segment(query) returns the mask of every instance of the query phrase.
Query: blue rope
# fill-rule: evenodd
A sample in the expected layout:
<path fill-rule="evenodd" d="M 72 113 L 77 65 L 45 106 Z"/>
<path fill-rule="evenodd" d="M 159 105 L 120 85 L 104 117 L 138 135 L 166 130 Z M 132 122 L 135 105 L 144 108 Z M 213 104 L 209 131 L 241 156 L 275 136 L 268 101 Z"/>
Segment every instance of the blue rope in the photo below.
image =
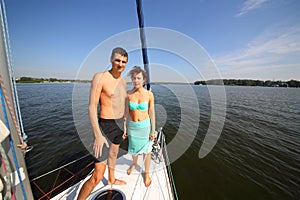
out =
<path fill-rule="evenodd" d="M 150 79 L 149 66 L 148 53 L 147 55 L 146 39 L 144 29 L 144 22 L 142 8 L 142 0 L 136 0 L 137 10 L 139 24 L 140 36 L 141 41 L 142 45 L 142 53 L 144 68 L 146 72 L 148 77 L 147 78 L 147 90 L 150 90 Z"/>
<path fill-rule="evenodd" d="M 27 199 L 24 186 L 22 180 L 21 173 L 20 175 L 19 165 L 16 156 L 16 154 L 12 138 L 11 134 L 9 134 L 9 142 L 11 147 L 14 163 L 16 167 L 16 169 L 20 183 L 21 188 L 24 199 L 25 200 Z M 3 95 L 3 92 L 1 84 L 0 85 L 0 97 L 2 105 L 3 112 L 4 118 L 5 123 L 8 129 L 10 130 L 10 128 L 7 114 L 6 110 L 5 103 Z"/>
<path fill-rule="evenodd" d="M 9 142 L 11 147 L 13 159 L 15 164 L 18 177 L 20 181 L 20 185 L 24 199 L 24 200 L 28 200 L 27 199 L 24 186 L 22 180 L 22 178 L 20 172 L 16 154 L 12 138 L 12 136 L 10 133 L 9 138 Z M 9 124 L 7 113 L 6 109 L 5 104 L 3 93 L 2 85 L 0 83 L 0 97 L 2 105 L 3 112 L 4 118 L 5 123 L 8 129 L 10 129 Z M 3 17 L 5 17 L 5 8 L 4 1 L 2 0 L 1 3 L 0 10 L 2 11 L 0 12 L 2 23 L 1 21 L 4 39 L 6 39 L 5 36 L 5 29 L 4 24 L 6 21 L 7 20 L 3 21 Z M 7 53 L 7 49 L 5 49 L 6 51 Z M 7 46 L 7 43 L 6 44 Z"/>

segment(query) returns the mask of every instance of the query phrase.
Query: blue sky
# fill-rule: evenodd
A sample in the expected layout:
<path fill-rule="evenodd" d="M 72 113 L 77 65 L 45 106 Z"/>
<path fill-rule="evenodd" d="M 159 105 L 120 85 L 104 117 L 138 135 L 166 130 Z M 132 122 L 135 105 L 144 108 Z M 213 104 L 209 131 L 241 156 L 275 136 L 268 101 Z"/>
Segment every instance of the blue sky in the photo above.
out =
<path fill-rule="evenodd" d="M 221 78 L 272 80 L 281 80 L 300 79 L 300 0 L 194 0 L 185 1 L 163 0 L 143 0 L 143 9 L 145 26 L 163 28 L 180 34 L 196 43 L 203 48 L 203 52 L 215 65 L 216 71 Z M 87 70 L 82 67 L 94 50 L 105 41 L 115 36 L 138 27 L 135 0 L 28 0 L 24 1 L 12 0 L 6 0 L 6 7 L 15 76 L 48 77 L 73 79 L 82 73 L 82 79 L 91 79 L 94 72 L 101 70 L 109 65 L 109 53 L 98 54 L 93 64 L 100 67 Z M 153 66 L 151 70 L 151 80 L 156 81 L 180 81 L 193 82 L 197 80 L 214 78 L 199 67 L 195 72 L 195 66 L 184 57 L 157 49 L 149 50 L 149 59 Z M 129 52 L 129 61 L 126 71 L 135 65 L 142 65 L 141 52 L 137 50 Z M 171 37 L 169 43 L 184 45 L 185 41 Z M 188 47 L 183 47 L 185 52 L 192 53 Z M 132 43 L 139 41 L 138 35 Z M 199 63 L 207 61 L 199 60 Z M 111 51 L 112 47 L 106 51 Z"/>

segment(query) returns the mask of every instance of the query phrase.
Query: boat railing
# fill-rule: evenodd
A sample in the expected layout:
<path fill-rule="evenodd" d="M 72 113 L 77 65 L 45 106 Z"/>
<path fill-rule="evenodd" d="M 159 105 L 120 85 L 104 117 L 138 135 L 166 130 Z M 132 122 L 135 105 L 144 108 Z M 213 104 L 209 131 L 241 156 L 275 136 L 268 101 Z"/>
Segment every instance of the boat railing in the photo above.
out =
<path fill-rule="evenodd" d="M 90 173 L 93 168 L 94 160 L 90 155 L 86 155 L 82 157 L 62 166 L 44 174 L 30 180 L 31 185 L 32 189 L 35 199 L 41 200 L 48 199 L 48 200 L 60 193 L 66 189 L 74 185 L 86 177 Z"/>
<path fill-rule="evenodd" d="M 171 183 L 171 187 L 173 198 L 173 199 L 178 200 L 178 196 L 174 179 L 172 172 L 171 166 L 168 154 L 166 141 L 165 139 L 165 135 L 163 131 L 163 130 L 162 126 L 158 131 L 158 133 L 153 145 L 152 152 L 152 160 L 156 163 L 158 163 L 164 160 L 168 174 L 170 185 Z M 162 155 L 163 157 L 163 159 L 159 156 Z"/>
<path fill-rule="evenodd" d="M 31 179 L 30 181 L 32 189 L 35 199 L 42 200 L 46 199 L 50 199 L 63 191 L 68 188 L 74 185 L 89 175 L 93 168 L 94 160 L 91 155 L 86 155 L 82 157 L 62 166 L 35 178 Z M 168 173 L 169 183 L 170 183 L 173 197 L 172 199 L 178 199 L 175 183 L 168 155 L 166 142 L 164 133 L 162 128 L 158 129 L 158 134 L 154 142 L 152 150 L 152 160 L 156 163 L 164 162 Z"/>

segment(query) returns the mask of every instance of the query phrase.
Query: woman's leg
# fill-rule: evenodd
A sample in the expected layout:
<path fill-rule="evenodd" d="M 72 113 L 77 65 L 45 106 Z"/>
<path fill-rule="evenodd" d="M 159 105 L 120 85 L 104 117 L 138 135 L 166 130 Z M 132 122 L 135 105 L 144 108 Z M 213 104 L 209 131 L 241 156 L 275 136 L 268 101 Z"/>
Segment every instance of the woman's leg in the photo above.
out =
<path fill-rule="evenodd" d="M 133 161 L 132 165 L 128 168 L 127 173 L 129 175 L 130 175 L 132 171 L 136 168 L 137 164 L 137 162 L 138 156 L 132 156 L 133 160 Z"/>

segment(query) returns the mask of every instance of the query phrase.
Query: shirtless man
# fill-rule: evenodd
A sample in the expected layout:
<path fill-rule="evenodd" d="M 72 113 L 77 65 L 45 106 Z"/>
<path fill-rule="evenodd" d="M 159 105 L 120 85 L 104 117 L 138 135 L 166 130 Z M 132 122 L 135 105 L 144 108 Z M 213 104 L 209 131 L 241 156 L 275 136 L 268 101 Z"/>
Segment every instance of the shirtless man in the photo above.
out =
<path fill-rule="evenodd" d="M 87 197 L 102 179 L 106 168 L 106 160 L 108 160 L 108 184 L 124 185 L 127 183 L 122 180 L 116 179 L 114 175 L 117 156 L 119 150 L 119 146 L 122 139 L 124 124 L 124 116 L 126 92 L 126 81 L 121 75 L 125 68 L 128 58 L 128 53 L 123 49 L 119 47 L 113 49 L 110 60 L 112 65 L 111 69 L 108 71 L 96 73 L 93 78 L 90 91 L 89 114 L 90 121 L 94 132 L 94 144 L 93 149 L 96 160 L 94 170 L 90 179 L 85 182 L 80 191 L 78 196 L 78 200 L 85 200 Z M 100 102 L 100 118 L 98 123 L 98 116 L 97 107 Z M 109 145 L 109 151 L 107 148 Z"/>

